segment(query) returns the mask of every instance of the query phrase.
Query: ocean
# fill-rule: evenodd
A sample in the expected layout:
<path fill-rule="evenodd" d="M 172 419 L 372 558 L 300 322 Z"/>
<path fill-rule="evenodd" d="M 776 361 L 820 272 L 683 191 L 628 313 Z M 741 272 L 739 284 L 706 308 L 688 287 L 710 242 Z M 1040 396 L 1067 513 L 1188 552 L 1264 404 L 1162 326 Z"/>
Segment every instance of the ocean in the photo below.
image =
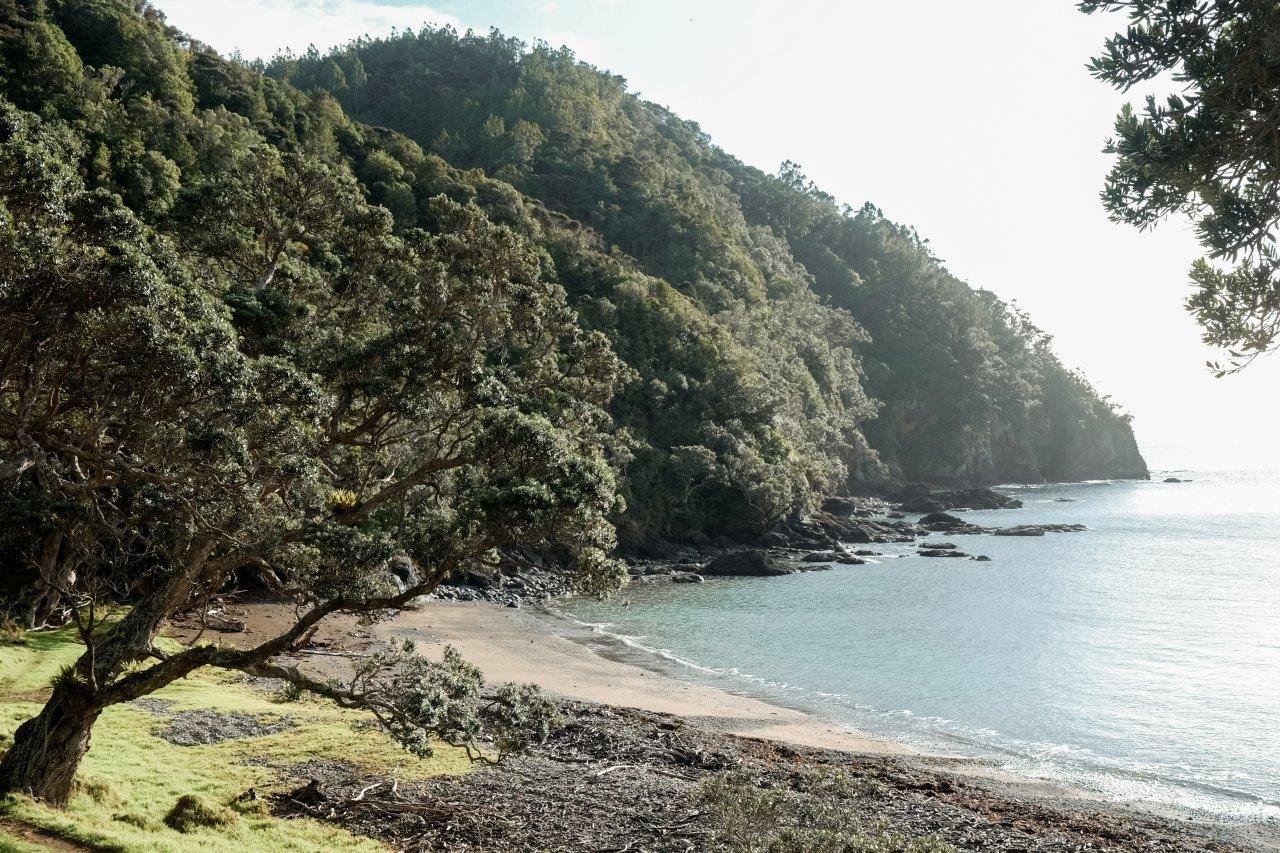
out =
<path fill-rule="evenodd" d="M 610 601 L 574 600 L 557 605 L 567 617 L 679 674 L 804 708 L 857 730 L 910 744 L 926 752 L 979 757 L 1013 773 L 1072 785 L 1108 799 L 1227 820 L 1280 821 L 1280 472 L 1162 470 L 1149 482 L 1096 482 L 1001 489 L 1025 502 L 1023 509 L 962 512 L 961 517 L 984 526 L 1083 522 L 1088 531 L 1031 538 L 980 536 L 944 537 L 969 553 L 989 555 L 993 562 L 918 557 L 910 545 L 870 546 L 886 554 L 869 564 L 775 578 L 711 578 L 703 585 L 635 584 Z M 1163 483 L 1168 475 L 1191 482 Z"/>

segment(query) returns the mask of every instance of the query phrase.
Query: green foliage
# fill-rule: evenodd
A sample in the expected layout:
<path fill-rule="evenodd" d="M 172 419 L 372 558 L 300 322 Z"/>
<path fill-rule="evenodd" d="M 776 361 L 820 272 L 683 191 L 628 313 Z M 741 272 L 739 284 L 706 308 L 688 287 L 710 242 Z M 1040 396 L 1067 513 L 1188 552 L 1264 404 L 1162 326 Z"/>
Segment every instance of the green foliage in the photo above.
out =
<path fill-rule="evenodd" d="M 409 558 L 421 575 L 409 595 L 426 593 L 453 572 L 495 562 L 503 552 L 545 548 L 574 568 L 582 589 L 604 593 L 623 582 L 611 519 L 621 507 L 615 460 L 626 451 L 606 408 L 627 376 L 604 335 L 584 329 L 535 237 L 487 215 L 476 200 L 524 206 L 517 195 L 482 186 L 475 197 L 451 197 L 433 184 L 466 182 L 403 138 L 358 126 L 327 93 L 304 94 L 180 39 L 149 7 L 119 0 L 4 5 L 0 42 L 0 442 L 0 551 L 23 572 L 1 590 L 31 625 L 54 620 L 93 601 L 130 597 L 137 603 L 58 678 L 45 715 L 59 725 L 91 724 L 103 708 L 158 689 L 191 669 L 152 655 L 158 624 L 173 610 L 222 588 L 246 566 L 274 572 L 322 612 L 369 609 L 397 592 L 388 560 Z M 68 801 L 72 767 L 51 772 L 38 720 L 22 730 L 0 769 L 0 786 L 34 791 L 58 805 Z M 503 701 L 537 716 L 537 696 L 511 692 Z M 180 659 L 200 667 L 216 655 L 204 647 Z M 57 73 L 27 74 L 17 58 Z M 57 788 L 32 788 L 43 777 Z"/>
<path fill-rule="evenodd" d="M 494 763 L 512 753 L 546 741 L 555 726 L 556 710 L 534 685 L 506 684 L 488 694 L 483 694 L 484 681 L 479 669 L 463 660 L 455 648 L 446 645 L 441 662 L 430 661 L 418 654 L 411 640 L 373 654 L 357 663 L 349 685 L 312 686 L 340 702 L 369 709 L 397 742 L 413 755 L 429 759 L 441 743 L 463 748 L 472 760 Z"/>
<path fill-rule="evenodd" d="M 708 778 L 699 788 L 696 796 L 711 815 L 720 838 L 731 850 L 743 853 L 953 853 L 957 849 L 930 836 L 912 837 L 877 823 L 870 824 L 854 815 L 853 800 L 876 795 L 875 783 L 832 771 L 815 771 L 800 775 L 791 786 L 762 786 L 746 774 L 725 774 Z"/>
<path fill-rule="evenodd" d="M 1106 152 L 1116 156 L 1102 198 L 1113 219 L 1147 229 L 1175 212 L 1191 216 L 1208 257 L 1193 264 L 1190 277 L 1196 289 L 1186 305 L 1203 327 L 1205 342 L 1228 349 L 1230 366 L 1209 365 L 1220 375 L 1237 370 L 1275 346 L 1280 332 L 1280 257 L 1274 244 L 1280 229 L 1280 148 L 1276 143 L 1276 114 L 1280 104 L 1280 9 L 1271 0 L 1198 0 L 1092 0 L 1078 4 L 1085 13 L 1126 11 L 1129 27 L 1106 41 L 1104 52 L 1091 63 L 1093 75 L 1123 91 L 1169 72 L 1182 90 L 1160 101 L 1149 96 L 1141 113 L 1126 104 L 1115 122 L 1116 136 L 1107 142 Z"/>

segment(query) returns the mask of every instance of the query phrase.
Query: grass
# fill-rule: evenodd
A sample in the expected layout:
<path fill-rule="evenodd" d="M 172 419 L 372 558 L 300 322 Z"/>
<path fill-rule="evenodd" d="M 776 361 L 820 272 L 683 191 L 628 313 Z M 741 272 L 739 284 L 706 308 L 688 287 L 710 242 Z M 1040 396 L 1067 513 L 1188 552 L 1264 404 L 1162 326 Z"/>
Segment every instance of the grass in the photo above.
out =
<path fill-rule="evenodd" d="M 44 853 L 46 848 L 38 846 L 10 834 L 0 828 L 0 853 Z"/>
<path fill-rule="evenodd" d="M 298 784 L 281 769 L 311 760 L 335 760 L 406 780 L 464 772 L 470 765 L 462 751 L 442 747 L 427 761 L 408 755 L 361 712 L 343 709 L 309 698 L 282 704 L 228 672 L 200 671 L 153 695 L 173 703 L 171 711 L 194 710 L 233 711 L 290 718 L 297 725 L 275 734 L 191 747 L 172 745 L 154 733 L 167 726 L 167 718 L 131 704 L 107 708 L 94 729 L 92 746 L 79 770 L 78 789 L 66 811 L 54 810 L 22 796 L 0 800 L 0 821 L 23 824 L 73 842 L 107 850 L 224 853 L 253 850 L 381 850 L 380 845 L 320 821 L 274 818 L 261 809 L 236 807 L 235 800 L 252 786 L 262 795 Z M 4 749 L 16 726 L 37 712 L 51 678 L 82 651 L 73 631 L 29 633 L 20 644 L 0 645 L 0 750 Z M 180 832 L 164 822 L 184 798 L 190 798 L 179 811 L 197 813 L 196 802 L 219 820 L 170 820 L 190 831 Z M 36 849 L 0 826 L 0 853 Z"/>

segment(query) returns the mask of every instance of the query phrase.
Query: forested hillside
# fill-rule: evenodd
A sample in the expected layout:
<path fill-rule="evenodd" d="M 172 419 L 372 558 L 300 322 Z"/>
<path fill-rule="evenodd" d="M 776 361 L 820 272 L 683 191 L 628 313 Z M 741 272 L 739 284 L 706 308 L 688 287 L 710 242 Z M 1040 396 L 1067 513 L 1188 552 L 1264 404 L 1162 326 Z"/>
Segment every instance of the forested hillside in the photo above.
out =
<path fill-rule="evenodd" d="M 624 80 L 581 63 L 568 51 L 525 47 L 496 33 L 480 36 L 430 29 L 381 40 L 361 40 L 326 56 L 283 57 L 267 73 L 305 89 L 331 92 L 356 119 L 397 129 L 458 166 L 480 169 L 588 227 L 647 274 L 669 282 L 753 355 L 761 367 L 788 365 L 782 374 L 764 378 L 788 400 L 807 399 L 803 416 L 812 423 L 831 414 L 834 428 L 808 433 L 805 457 L 845 463 L 855 479 L 879 476 L 882 464 L 892 476 L 947 481 L 1065 480 L 1146 473 L 1126 420 L 1053 356 L 1047 336 L 990 293 L 972 288 L 952 277 L 911 229 L 889 222 L 871 204 L 853 211 L 818 189 L 790 162 L 776 175 L 764 175 L 715 147 L 697 125 L 628 93 Z M 591 322 L 623 342 L 634 335 L 615 318 L 586 312 Z M 597 286 L 574 293 L 592 303 L 609 295 Z M 659 447 L 675 444 L 662 432 L 641 431 Z M 871 454 L 849 427 L 856 421 L 876 452 Z"/>
<path fill-rule="evenodd" d="M 415 523 L 424 554 L 452 534 L 490 545 L 477 526 L 454 529 L 463 507 L 521 523 L 508 545 L 553 543 L 597 562 L 615 524 L 624 538 L 754 532 L 837 491 L 890 477 L 976 483 L 1146 475 L 1127 420 L 1053 356 L 1047 336 L 995 297 L 952 278 L 913 231 L 886 221 L 875 208 L 845 209 L 789 166 L 768 176 L 719 151 L 695 125 L 628 93 L 625 82 L 554 49 L 430 29 L 255 67 L 226 59 L 127 0 L 0 0 L 0 308 L 6 350 L 0 363 L 0 442 L 5 443 L 4 553 L 65 570 L 110 550 L 145 565 L 161 559 L 150 539 L 201 500 L 242 524 L 274 549 L 267 563 L 306 565 L 323 544 L 340 560 L 374 561 Z M 412 467 L 430 441 L 437 461 L 458 447 L 485 448 L 449 469 Z M 420 517 L 391 519 L 397 502 L 426 488 L 440 505 Z M 218 470 L 221 480 L 178 496 L 150 494 L 181 479 Z M 118 522 L 94 522 L 113 513 L 131 518 L 133 541 L 122 541 Z M 524 482 L 520 503 L 498 506 L 494 496 Z"/>

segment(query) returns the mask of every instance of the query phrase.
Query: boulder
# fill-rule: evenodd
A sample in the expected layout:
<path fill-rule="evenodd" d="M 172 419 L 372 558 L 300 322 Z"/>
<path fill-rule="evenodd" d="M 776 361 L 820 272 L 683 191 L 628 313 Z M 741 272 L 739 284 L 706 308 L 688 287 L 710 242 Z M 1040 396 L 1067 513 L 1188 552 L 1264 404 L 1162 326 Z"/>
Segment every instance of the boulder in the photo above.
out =
<path fill-rule="evenodd" d="M 842 565 L 865 565 L 867 561 L 859 558 L 858 557 L 845 554 L 843 555 L 836 556 L 833 561 L 834 563 Z"/>
<path fill-rule="evenodd" d="M 674 583 L 689 584 L 697 584 L 705 582 L 703 576 L 699 574 L 691 572 L 673 572 L 671 575 L 671 581 Z"/>
<path fill-rule="evenodd" d="M 706 534 L 699 531 L 693 531 L 686 536 L 687 541 L 692 547 L 702 550 L 709 548 L 712 544 L 712 540 Z"/>
<path fill-rule="evenodd" d="M 899 505 L 899 511 L 910 513 L 936 513 L 951 508 L 942 502 L 931 497 L 911 499 L 903 502 Z"/>
<path fill-rule="evenodd" d="M 661 537 L 650 535 L 636 545 L 634 549 L 637 555 L 643 558 L 653 560 L 672 560 L 679 556 L 680 550 L 679 546 L 672 542 Z"/>
<path fill-rule="evenodd" d="M 942 511 L 938 511 L 929 513 L 920 519 L 920 523 L 928 525 L 935 524 L 941 524 L 961 526 L 967 524 L 964 520 L 958 517 Z"/>
<path fill-rule="evenodd" d="M 801 558 L 800 562 L 807 563 L 826 563 L 835 561 L 839 555 L 831 552 L 813 552 Z"/>
<path fill-rule="evenodd" d="M 987 509 L 1022 508 L 1023 502 L 988 488 L 977 488 L 946 493 L 943 500 L 951 505 L 951 508 Z"/>
<path fill-rule="evenodd" d="M 991 561 L 993 559 L 986 555 L 979 555 L 971 557 L 974 561 L 987 562 Z"/>
<path fill-rule="evenodd" d="M 791 574 L 794 570 L 758 550 L 740 550 L 718 556 L 704 567 L 700 574 L 714 576 L 774 576 Z"/>
<path fill-rule="evenodd" d="M 1191 481 L 1181 479 L 1176 477 L 1168 477 L 1163 480 L 1164 483 L 1186 483 Z"/>
<path fill-rule="evenodd" d="M 781 548 L 790 547 L 793 543 L 792 538 L 784 533 L 776 530 L 767 532 L 759 537 L 756 543 L 762 547 L 770 547 Z"/>
<path fill-rule="evenodd" d="M 834 496 L 826 499 L 822 505 L 822 511 L 836 515 L 850 515 L 859 510 L 859 503 L 857 499 L 853 497 L 839 496 Z"/>
<path fill-rule="evenodd" d="M 923 549 L 917 552 L 921 557 L 942 557 L 961 558 L 970 556 L 958 550 L 938 549 Z"/>
<path fill-rule="evenodd" d="M 945 542 L 937 543 L 926 542 L 921 544 L 919 548 L 931 550 L 950 550 L 958 548 L 955 544 Z"/>

